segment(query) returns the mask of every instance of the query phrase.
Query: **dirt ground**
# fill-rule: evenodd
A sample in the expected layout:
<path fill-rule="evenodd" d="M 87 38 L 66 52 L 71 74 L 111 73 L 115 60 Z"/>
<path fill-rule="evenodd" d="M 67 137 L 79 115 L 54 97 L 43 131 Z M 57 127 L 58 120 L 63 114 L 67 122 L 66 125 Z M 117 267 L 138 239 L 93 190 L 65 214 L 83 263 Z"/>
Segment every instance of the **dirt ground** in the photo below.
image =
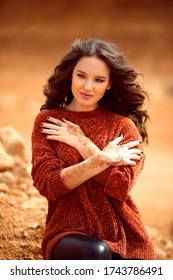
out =
<path fill-rule="evenodd" d="M 137 6 L 137 1 L 131 1 L 135 5 L 128 6 L 128 1 L 117 1 L 117 5 L 111 0 L 99 2 L 99 7 L 93 0 L 79 7 L 78 1 L 73 1 L 73 6 L 69 6 L 66 1 L 49 1 L 49 6 L 45 0 L 34 5 L 34 1 L 20 1 L 14 6 L 14 1 L 10 0 L 0 2 L 0 54 L 1 58 L 0 73 L 0 127 L 11 126 L 21 134 L 26 144 L 29 162 L 31 157 L 31 145 L 30 140 L 34 119 L 43 101 L 42 88 L 59 59 L 70 46 L 73 40 L 77 38 L 98 37 L 116 42 L 126 54 L 131 64 L 144 74 L 143 84 L 150 93 L 150 102 L 146 104 L 150 114 L 151 120 L 148 126 L 150 140 L 149 145 L 145 148 L 146 154 L 146 160 L 145 167 L 132 192 L 135 202 L 140 210 L 145 224 L 156 247 L 158 259 L 173 259 L 173 172 L 172 168 L 173 158 L 173 131 L 172 127 L 173 117 L 173 80 L 172 76 L 173 46 L 173 31 L 172 16 L 173 6 L 166 0 L 164 4 L 155 6 L 155 0 L 149 1 L 147 6 Z M 8 180 L 7 187 L 0 185 L 0 259 L 42 259 L 40 245 L 44 227 L 47 205 L 45 199 L 41 197 L 34 188 L 28 171 L 27 176 L 21 174 L 20 178 L 15 183 Z"/>

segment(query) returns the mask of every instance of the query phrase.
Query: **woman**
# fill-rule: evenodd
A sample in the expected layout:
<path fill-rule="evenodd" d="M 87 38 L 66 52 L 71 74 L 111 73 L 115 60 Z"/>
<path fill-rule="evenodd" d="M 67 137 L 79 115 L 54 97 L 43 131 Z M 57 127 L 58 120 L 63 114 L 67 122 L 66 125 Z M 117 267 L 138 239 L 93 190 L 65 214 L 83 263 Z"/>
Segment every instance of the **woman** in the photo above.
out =
<path fill-rule="evenodd" d="M 44 89 L 46 100 L 35 120 L 32 136 L 32 176 L 34 185 L 43 196 L 47 198 L 48 204 L 48 212 L 45 231 L 42 246 L 44 259 L 70 260 L 75 259 L 155 259 L 153 246 L 141 221 L 140 215 L 130 195 L 130 191 L 134 185 L 138 176 L 143 168 L 144 156 L 142 149 L 142 143 L 148 140 L 145 122 L 149 117 L 146 110 L 141 109 L 147 95 L 136 81 L 137 73 L 128 66 L 122 53 L 111 43 L 96 39 L 89 39 L 85 41 L 76 40 L 71 49 L 57 66 Z"/>

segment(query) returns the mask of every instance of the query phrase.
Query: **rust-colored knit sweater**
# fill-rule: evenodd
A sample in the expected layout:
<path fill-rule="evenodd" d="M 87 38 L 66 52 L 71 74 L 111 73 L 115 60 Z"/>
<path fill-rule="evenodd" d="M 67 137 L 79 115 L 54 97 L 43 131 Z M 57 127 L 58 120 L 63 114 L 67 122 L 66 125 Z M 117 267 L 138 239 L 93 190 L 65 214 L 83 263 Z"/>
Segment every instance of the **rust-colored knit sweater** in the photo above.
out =
<path fill-rule="evenodd" d="M 101 173 L 72 190 L 68 189 L 61 177 L 61 170 L 68 166 L 78 163 L 83 160 L 79 153 L 72 147 L 66 144 L 56 141 L 51 141 L 46 139 L 45 135 L 40 132 L 40 126 L 41 122 L 47 122 L 46 117 L 51 116 L 62 120 L 64 118 L 78 124 L 86 135 L 102 150 L 109 142 L 122 134 L 124 142 L 139 139 L 140 136 L 133 122 L 129 119 L 113 113 L 102 107 L 96 109 L 88 112 L 74 112 L 64 108 L 53 110 L 44 110 L 40 112 L 36 118 L 32 135 L 32 176 L 34 185 L 43 196 L 47 198 L 48 202 L 48 212 L 45 233 L 43 239 L 42 246 L 43 254 L 45 259 L 50 259 L 52 248 L 59 239 L 67 235 L 77 233 L 91 235 L 95 235 L 107 242 L 112 252 L 116 252 L 125 258 L 135 259 L 155 259 L 153 246 L 141 221 L 140 215 L 129 193 L 143 167 L 144 156 L 136 166 L 126 166 L 110 167 Z"/>

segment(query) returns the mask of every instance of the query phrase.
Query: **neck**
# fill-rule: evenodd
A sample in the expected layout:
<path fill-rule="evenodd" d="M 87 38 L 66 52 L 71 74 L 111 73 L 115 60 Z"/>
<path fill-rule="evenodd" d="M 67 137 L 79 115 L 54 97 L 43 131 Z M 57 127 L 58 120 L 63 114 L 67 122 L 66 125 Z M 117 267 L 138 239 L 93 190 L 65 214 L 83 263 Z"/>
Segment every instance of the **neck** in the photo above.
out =
<path fill-rule="evenodd" d="M 96 109 L 96 107 L 97 109 L 99 105 L 97 104 L 92 105 L 94 106 L 81 106 L 78 104 L 76 104 L 76 103 L 73 99 L 72 102 L 66 106 L 65 107 L 70 110 L 73 111 L 77 111 L 75 112 L 80 111 L 80 112 L 84 111 L 82 112 L 88 111 L 92 111 Z"/>

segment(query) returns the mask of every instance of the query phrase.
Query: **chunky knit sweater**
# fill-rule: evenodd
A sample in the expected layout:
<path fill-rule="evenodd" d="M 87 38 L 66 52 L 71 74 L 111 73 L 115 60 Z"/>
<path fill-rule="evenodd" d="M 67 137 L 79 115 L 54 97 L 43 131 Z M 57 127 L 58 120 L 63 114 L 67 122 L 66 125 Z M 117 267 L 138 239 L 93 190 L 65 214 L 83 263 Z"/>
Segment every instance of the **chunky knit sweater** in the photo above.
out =
<path fill-rule="evenodd" d="M 113 113 L 101 107 L 89 112 L 76 112 L 63 108 L 41 111 L 36 117 L 32 134 L 32 173 L 33 183 L 42 196 L 46 197 L 48 204 L 48 211 L 45 231 L 42 243 L 42 248 L 44 259 L 50 259 L 51 252 L 55 244 L 63 237 L 70 234 L 78 234 L 96 236 L 104 240 L 109 246 L 112 252 L 120 254 L 123 258 L 132 259 L 155 259 L 153 246 L 150 240 L 143 224 L 139 213 L 130 195 L 130 191 L 134 185 L 138 176 L 143 168 L 144 157 L 134 166 L 121 166 L 109 167 L 104 171 L 88 180 L 86 182 L 72 190 L 67 187 L 63 181 L 61 175 L 61 170 L 69 166 L 79 163 L 83 160 L 81 156 L 76 149 L 66 144 L 56 141 L 46 139 L 45 135 L 40 132 L 40 124 L 47 121 L 46 117 L 51 116 L 62 120 L 63 118 L 79 125 L 87 137 L 91 139 L 97 146 L 101 150 L 111 141 L 122 134 L 124 143 L 130 141 L 140 139 L 140 135 L 133 122 L 128 118 Z"/>

